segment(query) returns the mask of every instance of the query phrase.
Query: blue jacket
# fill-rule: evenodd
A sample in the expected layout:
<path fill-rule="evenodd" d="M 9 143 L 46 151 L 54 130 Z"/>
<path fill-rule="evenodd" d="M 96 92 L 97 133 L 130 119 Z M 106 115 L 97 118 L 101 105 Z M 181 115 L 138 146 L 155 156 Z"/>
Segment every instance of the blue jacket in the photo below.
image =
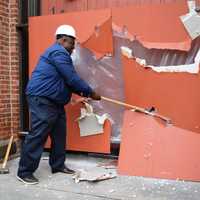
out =
<path fill-rule="evenodd" d="M 71 97 L 72 93 L 75 93 L 87 97 L 91 94 L 92 90 L 90 86 L 86 82 L 82 80 L 76 72 L 73 65 L 72 60 L 70 55 L 64 47 L 57 43 L 48 48 L 40 58 L 35 69 L 32 74 L 31 78 L 28 83 L 26 90 L 26 94 L 32 96 L 38 96 L 45 97 L 53 101 L 58 104 L 65 104 L 69 102 Z"/>

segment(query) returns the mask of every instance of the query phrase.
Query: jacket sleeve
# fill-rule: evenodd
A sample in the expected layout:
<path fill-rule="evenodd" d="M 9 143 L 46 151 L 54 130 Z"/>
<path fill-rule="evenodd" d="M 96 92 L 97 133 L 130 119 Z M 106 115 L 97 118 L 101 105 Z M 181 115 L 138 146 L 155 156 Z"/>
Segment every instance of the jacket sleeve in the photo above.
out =
<path fill-rule="evenodd" d="M 51 55 L 51 59 L 53 63 L 56 67 L 57 72 L 62 76 L 66 84 L 72 91 L 73 92 L 79 95 L 86 97 L 90 96 L 92 92 L 92 88 L 83 80 L 80 77 L 75 70 L 74 66 L 73 65 L 71 57 L 64 52 L 60 51 L 56 51 Z"/>

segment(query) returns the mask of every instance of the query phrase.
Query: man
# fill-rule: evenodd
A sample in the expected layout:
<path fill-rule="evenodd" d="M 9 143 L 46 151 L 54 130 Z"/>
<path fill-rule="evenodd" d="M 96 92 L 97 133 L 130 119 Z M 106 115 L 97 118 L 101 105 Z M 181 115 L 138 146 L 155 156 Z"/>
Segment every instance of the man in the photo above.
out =
<path fill-rule="evenodd" d="M 26 137 L 22 146 L 21 155 L 17 176 L 18 179 L 24 183 L 29 184 L 37 184 L 39 180 L 32 175 L 38 167 L 41 156 L 43 151 L 43 147 L 48 136 L 50 133 L 51 143 L 51 150 L 49 160 L 49 165 L 50 163 L 52 173 L 62 172 L 63 173 L 73 173 L 75 172 L 64 165 L 65 159 L 66 124 L 64 105 L 70 101 L 72 93 L 75 93 L 83 97 L 89 97 L 95 100 L 99 100 L 102 98 L 94 91 L 93 91 L 89 85 L 79 77 L 74 68 L 71 57 L 75 44 L 76 34 L 74 28 L 68 25 L 60 25 L 56 31 L 56 43 L 51 46 L 42 54 L 29 82 L 27 86 L 26 93 L 29 106 L 31 121 L 31 131 Z"/>

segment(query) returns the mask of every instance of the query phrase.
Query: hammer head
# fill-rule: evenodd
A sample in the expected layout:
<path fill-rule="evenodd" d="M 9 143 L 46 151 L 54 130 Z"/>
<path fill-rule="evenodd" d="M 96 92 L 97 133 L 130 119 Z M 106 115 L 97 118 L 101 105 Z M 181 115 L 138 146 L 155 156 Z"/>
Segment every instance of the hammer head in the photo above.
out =
<path fill-rule="evenodd" d="M 0 168 L 0 174 L 8 174 L 9 173 L 9 169 L 7 168 Z"/>

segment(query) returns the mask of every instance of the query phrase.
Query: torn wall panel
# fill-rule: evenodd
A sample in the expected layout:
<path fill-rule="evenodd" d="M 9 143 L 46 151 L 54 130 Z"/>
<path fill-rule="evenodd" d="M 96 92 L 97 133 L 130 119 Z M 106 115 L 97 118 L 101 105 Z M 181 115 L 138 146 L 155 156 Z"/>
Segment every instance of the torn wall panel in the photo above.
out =
<path fill-rule="evenodd" d="M 200 48 L 195 58 L 194 63 L 190 64 L 181 65 L 173 66 L 161 66 L 157 67 L 153 66 L 146 66 L 144 67 L 149 67 L 153 70 L 157 72 L 185 72 L 195 74 L 199 73 L 200 59 Z"/>
<path fill-rule="evenodd" d="M 120 50 L 120 46 L 127 42 L 119 40 L 115 37 L 113 39 L 114 49 L 114 53 L 112 57 L 104 57 L 100 60 L 96 60 L 92 52 L 85 48 L 79 45 L 77 45 L 73 60 L 74 60 L 75 67 L 77 71 L 81 76 L 84 79 L 91 85 L 102 95 L 106 96 L 123 101 L 124 101 L 124 83 L 122 73 L 121 57 Z M 124 108 L 119 106 L 114 105 L 103 101 L 92 101 L 91 103 L 95 109 L 95 113 L 96 112 L 101 115 L 106 112 L 108 113 L 112 120 L 112 140 L 119 142 L 121 122 Z"/>
<path fill-rule="evenodd" d="M 179 16 L 186 14 L 188 11 L 188 7 L 186 1 L 179 2 L 171 3 L 167 4 L 145 5 L 135 6 L 131 6 L 124 8 L 113 8 L 112 11 L 113 23 L 119 27 L 127 27 L 127 33 L 132 35 L 132 39 L 136 38 L 138 40 L 147 48 L 172 49 L 182 50 L 187 51 L 190 49 L 191 43 L 191 39 L 184 28 L 179 18 Z M 175 30 L 177 31 L 170 31 Z"/>
<path fill-rule="evenodd" d="M 67 114 L 67 127 L 66 134 L 67 132 L 66 145 L 66 150 L 79 151 L 87 152 L 104 153 L 110 153 L 110 146 L 111 128 L 111 124 L 109 120 L 106 120 L 104 124 L 103 131 L 104 132 L 97 134 L 99 135 L 93 135 L 82 137 L 81 137 L 77 119 L 80 115 L 80 110 L 82 106 L 81 104 L 78 104 L 74 106 L 70 105 L 67 105 L 65 109 Z M 45 145 L 46 148 L 50 148 L 51 142 L 49 136 L 48 139 Z"/>
<path fill-rule="evenodd" d="M 105 49 L 106 53 L 113 53 L 108 51 L 112 50 L 112 41 L 108 34 L 108 45 L 106 46 L 100 45 L 96 47 L 96 41 L 102 40 L 100 35 L 102 32 L 101 30 L 98 38 L 94 38 L 93 34 L 97 25 L 100 27 L 107 21 L 109 21 L 111 14 L 111 10 L 107 9 L 108 10 L 103 10 L 83 12 L 70 13 L 64 14 L 45 16 L 29 17 L 29 43 L 31 48 L 29 50 L 29 60 L 30 68 L 29 73 L 31 73 L 36 64 L 37 60 L 43 51 L 48 47 L 55 42 L 55 31 L 58 26 L 62 24 L 69 24 L 75 27 L 77 31 L 77 37 L 79 42 L 82 43 L 86 42 L 91 36 L 93 39 L 88 46 L 88 47 L 101 52 L 99 53 L 103 54 Z M 111 29 L 108 24 L 105 28 L 105 25 L 102 29 L 108 33 L 107 28 Z M 105 38 L 105 36 L 102 37 Z"/>
<path fill-rule="evenodd" d="M 199 73 L 200 57 L 200 48 L 197 53 L 195 58 L 194 59 L 194 63 L 190 64 L 179 65 L 161 66 L 156 66 L 148 65 L 145 59 L 138 58 L 136 57 L 135 59 L 137 63 L 141 65 L 141 66 L 146 68 L 150 68 L 154 71 L 161 73 L 162 72 L 173 72 L 171 73 L 178 72 L 185 72 L 195 74 Z M 128 58 L 133 58 L 132 54 L 132 50 L 131 49 L 127 47 L 122 47 L 124 48 L 121 48 L 122 55 L 123 55 Z M 125 50 L 126 48 L 126 52 Z"/>
<path fill-rule="evenodd" d="M 158 178 L 173 179 L 189 180 L 194 181 L 200 181 L 200 159 L 198 155 L 200 154 L 200 135 L 190 131 L 176 127 L 171 125 L 167 126 L 157 121 L 152 117 L 138 113 L 126 111 L 124 117 L 124 121 L 122 131 L 122 139 L 119 158 L 118 172 L 124 175 L 141 176 Z"/>
<path fill-rule="evenodd" d="M 39 57 L 48 46 L 55 42 L 54 34 L 57 27 L 61 24 L 69 24 L 74 26 L 77 31 L 78 39 L 80 43 L 87 41 L 91 37 L 92 37 L 95 30 L 96 25 L 103 26 L 105 22 L 110 19 L 110 10 L 98 10 L 100 11 L 95 11 L 75 13 L 64 14 L 48 16 L 37 17 L 33 17 L 29 18 L 29 42 L 30 46 L 29 53 L 29 73 L 31 74 Z M 84 139 L 80 138 L 79 130 L 75 122 L 71 120 L 71 117 L 78 117 L 79 111 L 69 106 L 69 112 L 65 112 L 67 113 L 68 122 L 67 120 L 68 125 L 67 132 L 68 130 L 67 139 L 68 149 L 71 150 L 85 151 L 101 153 L 110 153 L 110 142 L 111 126 L 108 120 L 105 124 L 105 133 L 97 136 L 91 136 L 92 138 L 88 137 Z M 101 55 L 105 49 L 106 53 L 113 53 L 108 51 L 112 50 L 111 48 L 111 44 L 112 43 L 108 42 L 109 45 L 105 46 L 100 45 L 95 48 L 96 42 L 94 37 L 90 43 L 89 48 L 94 46 L 94 49 L 100 51 Z M 110 32 L 111 28 L 108 23 L 103 29 L 105 31 L 108 27 Z M 108 34 L 107 39 L 112 42 Z M 46 148 L 47 146 L 48 148 L 50 144 L 48 140 Z M 105 32 L 100 32 L 99 38 L 101 38 L 101 34 Z M 88 23 L 82 23 L 86 21 Z M 107 46 L 109 49 L 107 50 Z M 51 23 L 48 22 L 51 21 Z"/>
<path fill-rule="evenodd" d="M 108 119 L 105 121 L 104 128 L 104 132 L 100 134 L 83 137 L 80 136 L 80 130 L 78 124 L 77 119 L 80 115 L 80 111 L 81 105 L 77 105 L 75 106 L 68 105 L 66 108 L 66 113 L 68 113 L 67 128 L 67 148 L 68 150 L 79 151 L 91 152 L 102 153 L 110 153 L 110 146 L 111 128 L 111 124 Z"/>
<path fill-rule="evenodd" d="M 124 101 L 124 84 L 122 74 L 122 67 L 120 57 L 120 46 L 124 45 L 129 42 L 123 38 L 114 38 L 114 53 L 113 57 L 104 57 L 97 61 L 93 53 L 97 54 L 101 57 L 105 53 L 100 50 L 107 48 L 105 43 L 98 42 L 98 46 L 95 47 L 94 36 L 92 43 L 88 42 L 88 49 L 81 47 L 77 49 L 78 54 L 75 57 L 75 61 L 76 68 L 82 78 L 86 80 L 101 94 L 119 100 Z M 104 24 L 110 23 L 110 13 L 110 10 L 100 11 L 73 13 L 58 15 L 35 18 L 31 18 L 30 23 L 30 74 L 37 59 L 42 51 L 53 42 L 54 31 L 51 24 L 48 24 L 50 20 L 56 28 L 56 24 L 60 23 L 73 22 L 78 28 L 78 32 L 80 35 L 80 39 L 87 42 L 90 35 L 93 38 L 96 24 L 100 24 L 104 29 Z M 112 117 L 113 122 L 112 127 L 112 139 L 119 141 L 120 140 L 121 120 L 124 108 L 104 102 L 94 102 L 93 104 L 100 114 L 106 110 Z M 157 49 L 153 49 L 157 51 L 153 56 L 149 53 L 150 60 L 155 60 L 156 63 L 159 56 L 158 55 L 159 51 L 162 59 L 157 61 L 159 62 L 171 61 L 171 63 L 176 62 L 176 57 L 180 57 L 180 51 L 173 55 L 166 50 L 164 53 Z M 188 56 L 189 58 L 185 59 L 184 51 L 180 59 L 184 64 L 185 60 L 193 59 L 193 56 Z M 85 26 L 82 20 L 87 22 L 88 28 L 85 33 Z M 149 29 L 148 34 L 152 35 L 155 30 Z M 133 21 L 131 17 L 128 21 Z M 43 32 L 42 27 L 46 27 Z M 111 27 L 108 32 L 111 33 Z M 101 35 L 105 33 L 100 31 Z M 110 34 L 107 38 L 110 40 Z M 134 54 L 137 50 L 137 47 L 134 51 Z M 93 23 L 96 18 L 97 22 Z M 169 56 L 173 56 L 172 60 Z M 139 50 L 144 51 L 144 48 Z M 100 52 L 95 52 L 96 49 Z M 105 54 L 108 52 L 106 49 Z M 107 25 L 105 27 L 110 28 Z M 165 40 L 163 40 L 163 41 L 165 45 Z M 92 48 L 90 44 L 93 44 Z M 164 33 L 165 37 L 166 33 Z"/>
<path fill-rule="evenodd" d="M 192 41 L 191 48 L 188 52 L 178 50 L 158 49 L 149 49 L 144 47 L 140 42 L 136 40 L 134 41 L 130 41 L 126 39 L 122 38 L 120 39 L 126 41 L 126 43 L 124 42 L 125 47 L 129 48 L 133 57 L 139 58 L 143 60 L 145 60 L 147 65 L 151 65 L 156 67 L 163 66 L 167 66 L 188 65 L 195 63 L 195 59 L 197 56 L 198 52 L 200 48 L 200 37 L 199 37 Z M 114 35 L 116 34 L 114 31 Z"/>
<path fill-rule="evenodd" d="M 91 50 L 95 55 L 97 59 L 99 59 L 106 55 L 112 55 L 113 53 L 113 46 L 112 27 L 112 18 L 110 17 L 109 19 L 102 24 L 100 25 L 97 24 L 95 27 L 94 33 L 92 35 L 88 40 L 82 43 L 82 46 Z"/>
<path fill-rule="evenodd" d="M 138 106 L 147 108 L 153 106 L 157 109 L 160 114 L 167 116 L 171 119 L 173 124 L 182 128 L 188 129 L 192 131 L 200 133 L 200 108 L 200 95 L 199 91 L 200 79 L 200 74 L 193 75 L 185 73 L 164 73 L 160 74 L 149 69 L 142 68 L 134 59 L 129 59 L 123 56 L 122 59 L 124 72 L 125 88 L 125 102 L 131 104 Z"/>

